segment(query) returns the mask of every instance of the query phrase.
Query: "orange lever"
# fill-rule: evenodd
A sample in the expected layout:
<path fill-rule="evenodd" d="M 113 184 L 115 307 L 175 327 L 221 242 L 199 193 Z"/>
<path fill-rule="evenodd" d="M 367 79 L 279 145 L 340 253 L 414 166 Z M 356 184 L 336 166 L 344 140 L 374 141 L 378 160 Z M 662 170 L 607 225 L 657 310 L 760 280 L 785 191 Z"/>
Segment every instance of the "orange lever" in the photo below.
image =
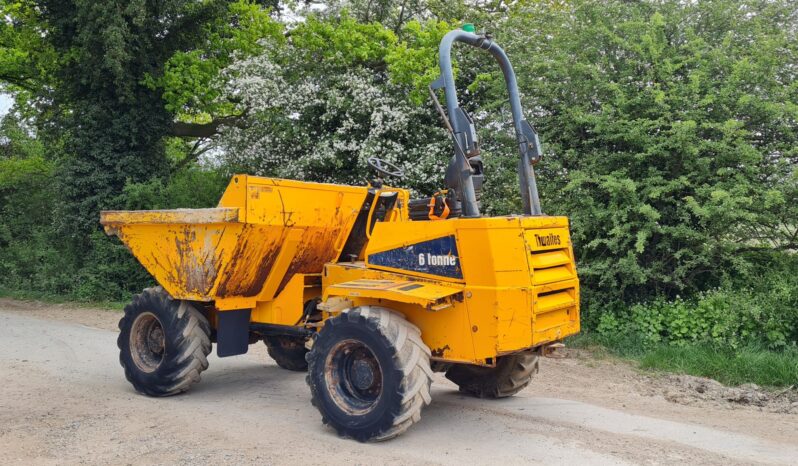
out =
<path fill-rule="evenodd" d="M 436 196 L 442 195 L 440 192 L 436 192 L 431 198 L 430 202 L 427 206 L 430 208 L 428 216 L 430 220 L 443 220 L 449 217 L 450 211 L 449 207 L 444 196 L 442 199 L 444 208 L 440 216 L 435 215 L 434 211 L 436 202 Z"/>

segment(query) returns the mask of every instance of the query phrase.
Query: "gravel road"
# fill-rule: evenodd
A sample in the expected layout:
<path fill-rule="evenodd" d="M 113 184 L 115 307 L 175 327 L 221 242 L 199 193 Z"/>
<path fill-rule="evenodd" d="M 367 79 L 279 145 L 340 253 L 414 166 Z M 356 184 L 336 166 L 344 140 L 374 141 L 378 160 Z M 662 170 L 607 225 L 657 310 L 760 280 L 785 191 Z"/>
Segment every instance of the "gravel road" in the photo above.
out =
<path fill-rule="evenodd" d="M 673 378 L 640 374 L 621 361 L 597 359 L 571 352 L 567 359 L 544 359 L 540 373 L 530 387 L 512 399 L 493 401 L 461 397 L 455 386 L 439 375 L 432 387 L 433 404 L 423 412 L 422 421 L 402 436 L 386 443 L 366 444 L 340 439 L 320 422 L 320 416 L 311 405 L 303 374 L 280 370 L 267 355 L 262 345 L 253 345 L 247 355 L 222 359 L 213 356 L 200 384 L 181 396 L 155 400 L 135 393 L 125 380 L 118 362 L 115 326 L 120 314 L 116 312 L 0 299 L 0 463 L 7 464 L 363 464 L 668 464 L 798 464 L 798 413 L 766 404 L 757 406 L 693 397 Z"/>

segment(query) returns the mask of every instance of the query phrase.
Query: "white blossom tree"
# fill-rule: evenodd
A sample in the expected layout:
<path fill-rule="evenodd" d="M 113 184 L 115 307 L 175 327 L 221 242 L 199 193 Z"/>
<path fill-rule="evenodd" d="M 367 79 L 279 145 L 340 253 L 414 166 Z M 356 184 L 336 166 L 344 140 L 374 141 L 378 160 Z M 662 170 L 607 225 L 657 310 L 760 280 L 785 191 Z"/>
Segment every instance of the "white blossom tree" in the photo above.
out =
<path fill-rule="evenodd" d="M 236 125 L 223 128 L 217 142 L 225 166 L 255 174 L 313 181 L 362 184 L 370 178 L 367 158 L 378 157 L 402 167 L 407 175 L 404 181 L 387 180 L 395 185 L 407 186 L 419 192 L 429 192 L 441 187 L 442 175 L 450 156 L 450 141 L 430 105 L 415 105 L 407 98 L 408 90 L 401 85 L 389 81 L 385 73 L 368 66 L 340 66 L 336 62 L 318 63 L 311 66 L 293 57 L 303 56 L 289 45 L 283 50 L 268 49 L 265 53 L 238 61 L 225 71 L 227 83 L 223 97 L 238 101 L 245 118 Z"/>

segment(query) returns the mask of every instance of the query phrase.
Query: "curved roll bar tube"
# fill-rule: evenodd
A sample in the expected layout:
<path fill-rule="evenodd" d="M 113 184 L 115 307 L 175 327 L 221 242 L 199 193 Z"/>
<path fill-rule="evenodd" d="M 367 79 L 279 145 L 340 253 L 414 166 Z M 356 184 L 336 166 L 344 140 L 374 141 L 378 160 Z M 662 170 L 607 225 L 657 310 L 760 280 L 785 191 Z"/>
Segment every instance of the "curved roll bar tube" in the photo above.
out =
<path fill-rule="evenodd" d="M 471 119 L 459 106 L 454 81 L 451 58 L 451 47 L 456 40 L 487 51 L 493 55 L 502 70 L 508 91 L 516 138 L 519 146 L 520 158 L 518 166 L 519 180 L 525 215 L 542 215 L 540 203 L 533 166 L 540 159 L 542 152 L 537 132 L 523 117 L 515 73 L 506 53 L 487 36 L 474 34 L 463 30 L 453 30 L 445 35 L 439 46 L 439 64 L 442 76 L 431 85 L 431 89 L 444 89 L 447 110 L 453 133 L 455 153 L 447 170 L 446 180 L 449 187 L 458 191 L 461 196 L 463 217 L 476 217 L 480 216 L 469 158 L 478 155 L 479 151 L 475 128 Z"/>

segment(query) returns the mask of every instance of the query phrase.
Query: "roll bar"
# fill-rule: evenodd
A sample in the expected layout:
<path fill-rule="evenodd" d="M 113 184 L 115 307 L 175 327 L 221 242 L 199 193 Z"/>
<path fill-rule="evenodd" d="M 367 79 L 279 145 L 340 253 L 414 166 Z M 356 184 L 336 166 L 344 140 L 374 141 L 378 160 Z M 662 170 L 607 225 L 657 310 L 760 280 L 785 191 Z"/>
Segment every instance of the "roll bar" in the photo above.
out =
<path fill-rule="evenodd" d="M 523 117 L 515 73 L 506 53 L 487 35 L 479 35 L 459 29 L 448 32 L 442 39 L 439 48 L 439 63 L 441 75 L 430 87 L 431 92 L 436 89 L 444 88 L 448 117 L 453 138 L 455 153 L 446 172 L 447 185 L 460 193 L 463 217 L 476 217 L 480 216 L 472 174 L 473 170 L 469 160 L 479 154 L 478 140 L 472 118 L 459 107 L 453 74 L 451 56 L 451 48 L 454 42 L 461 42 L 488 51 L 495 58 L 504 74 L 520 156 L 518 167 L 520 188 L 523 202 L 525 215 L 542 215 L 540 203 L 533 166 L 540 160 L 542 152 L 537 132 Z"/>

